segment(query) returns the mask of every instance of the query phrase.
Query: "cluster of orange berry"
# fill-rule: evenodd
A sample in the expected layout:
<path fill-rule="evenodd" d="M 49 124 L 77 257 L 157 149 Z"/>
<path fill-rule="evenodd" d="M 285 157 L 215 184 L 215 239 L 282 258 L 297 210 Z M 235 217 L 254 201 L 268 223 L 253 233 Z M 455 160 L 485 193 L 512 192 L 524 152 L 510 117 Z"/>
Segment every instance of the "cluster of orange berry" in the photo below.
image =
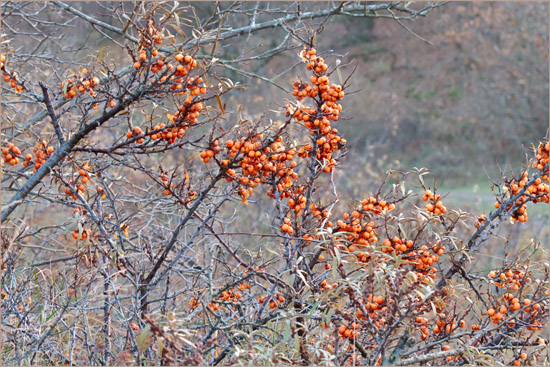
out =
<path fill-rule="evenodd" d="M 434 278 L 437 271 L 437 268 L 433 266 L 439 261 L 439 257 L 444 254 L 445 246 L 440 245 L 439 241 L 436 241 L 433 247 L 429 250 L 427 246 L 421 246 L 420 249 L 411 251 L 405 258 L 409 261 L 410 264 L 415 266 L 416 270 L 423 274 L 427 273 L 428 277 Z"/>
<path fill-rule="evenodd" d="M 525 352 L 521 352 L 518 357 L 515 358 L 520 358 L 515 360 L 514 359 L 513 365 L 516 366 L 521 366 L 521 360 L 525 360 L 524 361 L 528 359 L 528 356 Z"/>
<path fill-rule="evenodd" d="M 323 171 L 328 173 L 334 169 L 336 163 L 332 155 L 336 150 L 341 149 L 347 144 L 346 140 L 337 135 L 339 130 L 331 127 L 330 121 L 338 121 L 342 106 L 336 102 L 345 96 L 341 86 L 333 84 L 329 85 L 329 78 L 326 74 L 328 67 L 323 58 L 317 56 L 314 48 L 304 48 L 300 55 L 307 64 L 306 66 L 308 70 L 313 70 L 314 72 L 310 79 L 312 85 L 306 82 L 295 81 L 293 94 L 299 102 L 305 97 L 309 97 L 315 101 L 318 108 L 312 108 L 304 107 L 296 108 L 289 104 L 287 106 L 286 116 L 291 116 L 298 121 L 302 121 L 306 127 L 310 130 L 310 134 L 316 138 L 317 152 L 316 157 L 323 165 Z M 303 158 L 310 157 L 313 150 L 311 145 L 307 144 L 298 151 L 298 156 Z"/>
<path fill-rule="evenodd" d="M 87 161 L 82 167 L 78 169 L 78 176 L 76 180 L 71 179 L 68 183 L 73 189 L 81 194 L 85 191 L 85 186 L 91 178 L 88 172 L 90 168 Z M 66 187 L 64 191 L 66 195 L 70 196 L 74 200 L 78 199 L 76 195 L 72 191 L 70 187 Z M 80 183 L 78 182 L 80 179 Z"/>
<path fill-rule="evenodd" d="M 201 112 L 203 110 L 204 106 L 202 102 L 193 102 L 192 97 L 190 96 L 180 105 L 174 115 L 168 115 L 171 124 L 177 125 L 184 128 L 184 131 L 182 132 L 178 130 L 178 134 L 183 134 L 180 137 L 182 136 L 188 126 L 197 123 Z M 153 136 L 152 136 L 153 140 L 157 139 Z M 172 133 L 176 133 L 176 131 L 172 131 Z M 186 123 L 182 125 L 183 121 Z M 162 138 L 166 139 L 166 137 L 162 137 Z M 161 138 L 161 136 L 157 137 Z"/>
<path fill-rule="evenodd" d="M 316 55 L 317 53 L 314 48 L 304 48 L 299 56 L 307 63 L 306 68 L 313 71 L 314 73 L 310 78 L 312 85 L 308 90 L 308 83 L 294 83 L 296 94 L 292 93 L 296 96 L 315 98 L 319 95 L 324 102 L 324 106 L 328 109 L 322 112 L 327 112 L 327 118 L 335 121 L 338 120 L 338 115 L 342 107 L 336 103 L 345 96 L 341 86 L 333 84 L 329 86 L 329 79 L 326 74 L 328 67 L 323 58 Z"/>
<path fill-rule="evenodd" d="M 388 310 L 388 306 L 394 299 L 387 299 L 383 297 L 379 296 L 374 296 L 373 294 L 369 294 L 366 302 L 362 297 L 359 301 L 360 305 L 356 308 L 356 317 L 359 319 L 370 319 L 373 323 L 374 326 L 378 329 L 382 328 L 386 323 L 386 319 L 385 315 Z M 364 305 L 365 310 L 367 311 L 367 315 L 365 315 L 362 309 L 361 305 Z"/>
<path fill-rule="evenodd" d="M 536 318 L 544 315 L 541 312 L 541 303 L 534 303 L 528 299 L 523 300 L 524 309 L 525 313 L 520 316 L 520 319 L 522 319 L 524 324 L 527 324 L 526 329 L 531 331 L 538 330 L 542 329 L 542 328 L 546 327 L 546 323 L 540 321 L 540 320 Z M 548 296 L 548 292 L 546 292 L 546 296 Z"/>
<path fill-rule="evenodd" d="M 382 243 L 384 247 L 382 248 L 382 252 L 387 253 L 392 253 L 399 254 L 404 253 L 413 247 L 414 242 L 411 240 L 402 239 L 396 236 L 392 239 L 386 238 Z M 419 252 L 425 248 L 427 250 L 427 246 L 423 246 L 423 248 Z"/>
<path fill-rule="evenodd" d="M 324 279 L 320 284 L 320 286 L 324 292 L 324 290 L 329 290 L 334 289 L 338 287 L 338 285 L 339 284 L 335 283 L 330 284 L 327 280 L 328 279 Z M 329 265 L 331 264 L 327 264 L 325 265 Z M 327 269 L 328 270 L 331 268 Z M 325 268 L 327 268 L 326 266 Z"/>
<path fill-rule="evenodd" d="M 207 91 L 205 86 L 203 85 L 203 81 L 202 77 L 198 76 L 194 76 L 196 77 L 192 77 L 188 78 L 188 81 L 186 87 L 189 91 L 189 95 L 190 94 L 188 98 L 192 98 L 192 96 L 197 96 L 202 94 L 206 94 Z M 192 68 L 196 66 L 196 61 L 193 60 Z M 192 60 L 190 56 L 188 57 Z"/>
<path fill-rule="evenodd" d="M 529 330 L 535 330 L 540 329 L 546 325 L 535 319 L 537 316 L 542 306 L 538 303 L 532 304 L 531 300 L 525 297 L 522 302 L 516 297 L 509 293 L 508 293 L 503 296 L 504 304 L 490 308 L 487 312 L 494 324 L 497 324 L 501 321 L 507 319 L 507 315 L 509 311 L 518 311 L 524 308 L 524 313 L 518 316 L 521 320 L 522 318 L 528 326 L 526 328 Z M 515 320 L 511 319 L 507 324 L 511 327 L 516 324 Z"/>
<path fill-rule="evenodd" d="M 83 229 L 81 233 L 79 233 L 79 230 L 74 230 L 72 233 L 73 238 L 77 240 L 80 239 L 80 240 L 84 240 L 91 234 L 91 230 L 89 229 Z M 76 215 L 78 213 L 82 216 L 86 215 L 87 211 L 85 209 L 75 208 L 73 212 Z"/>
<path fill-rule="evenodd" d="M 19 158 L 18 158 L 22 153 L 20 149 L 12 143 L 11 142 L 7 144 L 7 148 L 3 148 L 2 150 L 2 154 L 4 157 L 4 162 L 9 164 L 13 166 L 19 163 Z M 25 162 L 27 161 L 26 159 Z"/>
<path fill-rule="evenodd" d="M 519 269 L 512 271 L 512 269 L 508 269 L 501 272 L 491 271 L 488 275 L 490 279 L 495 279 L 494 285 L 497 287 L 506 288 L 512 291 L 518 291 L 520 288 L 522 283 L 524 283 L 530 279 L 525 277 L 525 272 Z"/>
<path fill-rule="evenodd" d="M 440 195 L 436 195 L 432 192 L 430 190 L 426 190 L 423 197 L 423 201 L 429 201 L 427 200 L 431 201 L 425 205 L 427 210 L 435 215 L 439 215 L 444 214 L 447 210 L 445 206 L 443 204 L 441 200 L 441 196 Z"/>
<path fill-rule="evenodd" d="M 317 204 L 312 203 L 310 206 L 310 209 L 313 216 L 319 218 L 325 218 L 330 217 L 332 213 L 331 213 L 326 209 L 320 210 L 323 208 L 319 208 Z M 327 225 L 328 227 L 332 227 L 332 223 L 329 221 L 327 221 Z"/>
<path fill-rule="evenodd" d="M 71 99 L 75 97 L 79 93 L 89 92 L 92 97 L 96 95 L 96 93 L 93 88 L 99 85 L 100 81 L 98 77 L 94 76 L 88 75 L 88 71 L 85 67 L 80 74 L 67 79 L 60 84 L 60 88 L 63 92 L 64 97 Z"/>
<path fill-rule="evenodd" d="M 291 225 L 291 220 L 288 218 L 284 218 L 283 223 L 279 228 L 284 232 L 290 234 L 294 233 L 294 229 Z"/>
<path fill-rule="evenodd" d="M 358 338 L 360 334 L 358 330 L 359 326 L 356 322 L 352 322 L 349 327 L 345 325 L 341 325 L 338 329 L 338 332 L 341 337 L 345 339 L 353 340 L 354 338 Z"/>
<path fill-rule="evenodd" d="M 176 139 L 181 139 L 185 134 L 187 126 L 170 126 L 166 129 L 166 124 L 162 123 L 161 124 L 153 126 L 153 132 L 150 133 L 151 140 L 158 140 L 160 139 L 165 141 L 169 144 L 175 143 Z"/>
<path fill-rule="evenodd" d="M 212 143 L 210 149 L 205 150 L 200 153 L 200 156 L 204 163 L 208 163 L 212 157 L 213 157 L 221 152 L 221 146 L 220 148 L 218 139 L 215 139 Z"/>
<path fill-rule="evenodd" d="M 387 238 L 382 242 L 383 246 L 381 251 L 388 254 L 392 254 L 401 255 L 403 259 L 402 266 L 410 265 L 419 278 L 421 283 L 428 283 L 429 281 L 434 279 L 437 272 L 435 265 L 439 260 L 440 256 L 444 255 L 445 247 L 441 245 L 439 239 L 430 249 L 426 244 L 416 249 L 414 241 L 403 239 L 395 236 L 391 239 Z"/>
<path fill-rule="evenodd" d="M 285 301 L 285 297 L 281 295 L 275 294 L 269 303 L 269 307 L 272 309 L 274 309 L 281 306 Z M 259 299 L 259 303 L 262 304 L 265 300 L 268 297 L 264 296 L 261 296 Z"/>
<path fill-rule="evenodd" d="M 151 19 L 147 28 L 140 30 L 141 41 L 137 59 L 132 66 L 136 69 L 144 68 L 147 64 L 147 60 L 150 59 L 150 65 L 149 70 L 153 73 L 161 72 L 165 69 L 171 72 L 174 68 L 173 64 L 165 61 L 165 57 L 159 54 L 157 49 L 151 45 L 161 45 L 165 38 L 161 31 L 155 27 L 154 23 Z M 182 78 L 188 75 L 191 70 L 197 67 L 197 61 L 191 56 L 177 53 L 174 58 L 177 65 L 170 79 L 173 83 L 171 87 L 172 90 L 178 90 L 178 95 L 182 95 L 186 92 L 183 91 Z M 193 95 L 204 94 L 207 90 L 203 87 L 198 87 L 199 91 L 191 93 Z M 166 81 L 169 77 L 165 75 L 161 77 L 160 82 Z M 203 82 L 201 78 L 197 83 Z M 196 89 L 193 87 L 187 87 L 190 89 Z M 202 93 L 201 89 L 205 90 Z"/>
<path fill-rule="evenodd" d="M 508 302 L 508 306 L 511 311 L 515 311 L 520 310 L 522 306 L 521 305 L 520 300 L 512 294 L 510 293 L 505 293 L 502 298 L 506 302 Z M 530 300 L 526 298 L 523 301 L 526 306 L 530 305 Z"/>
<path fill-rule="evenodd" d="M 485 215 L 480 215 L 474 222 L 474 224 L 475 228 L 479 229 L 485 222 L 487 218 Z"/>
<path fill-rule="evenodd" d="M 55 150 L 55 147 L 49 145 L 44 141 L 38 143 L 37 147 L 33 147 L 32 149 L 35 154 L 35 161 L 33 173 L 37 171 L 46 161 L 50 157 L 51 157 Z M 25 162 L 23 164 L 26 166 L 32 162 L 32 155 L 30 160 L 28 153 L 25 158 Z"/>
<path fill-rule="evenodd" d="M 46 142 L 42 141 L 38 143 L 38 146 L 33 148 L 33 151 L 36 155 L 33 173 L 36 172 L 53 153 L 56 150 L 51 146 L 49 146 Z M 17 165 L 22 157 L 22 153 L 20 149 L 12 143 L 8 143 L 6 148 L 2 148 L 3 161 L 11 165 Z M 26 154 L 23 161 L 23 166 L 27 167 L 33 162 L 33 158 L 31 154 Z"/>
<path fill-rule="evenodd" d="M 155 48 L 150 49 L 153 44 L 161 44 L 164 39 L 164 35 L 154 27 L 154 21 L 150 21 L 147 29 L 140 30 L 141 36 L 140 48 L 137 60 L 134 64 L 134 69 L 139 69 L 144 67 L 148 59 L 152 59 L 150 69 L 153 73 L 157 73 L 166 70 L 170 71 L 174 70 L 171 75 L 163 75 L 159 80 L 160 83 L 169 83 L 171 90 L 175 91 L 179 95 L 184 95 L 188 89 L 189 94 L 183 104 L 178 107 L 178 111 L 173 115 L 168 115 L 170 122 L 167 129 L 166 124 L 162 124 L 154 126 L 152 131 L 148 131 L 146 135 L 150 136 L 152 140 L 162 139 L 169 143 L 174 143 L 177 138 L 182 138 L 189 124 L 195 124 L 199 116 L 204 107 L 202 102 L 193 101 L 193 96 L 197 96 L 202 94 L 206 94 L 207 90 L 203 83 L 202 77 L 198 76 L 185 78 L 191 71 L 197 67 L 197 62 L 192 56 L 179 53 L 174 56 L 175 70 L 173 64 L 165 61 L 165 57 L 159 54 Z M 182 125 L 183 121 L 187 124 Z"/>
<path fill-rule="evenodd" d="M 246 282 L 241 282 L 238 284 L 238 288 L 243 291 L 249 289 L 250 289 L 250 283 Z"/>
<path fill-rule="evenodd" d="M 161 180 L 163 181 L 163 185 L 165 188 L 163 192 L 164 195 L 170 195 L 171 191 L 171 190 L 173 187 L 173 182 L 169 182 L 167 177 L 166 174 L 162 173 L 160 176 Z"/>
<path fill-rule="evenodd" d="M 387 203 L 387 201 L 382 199 L 379 197 L 370 197 L 361 201 L 362 210 L 366 212 L 371 212 L 377 215 L 381 214 L 382 212 L 386 212 L 395 209 L 395 204 L 391 203 Z"/>
<path fill-rule="evenodd" d="M 420 331 L 421 339 L 424 340 L 427 338 L 430 333 L 429 326 L 428 328 L 429 320 L 426 318 L 421 316 L 417 316 L 415 320 L 416 326 L 418 326 L 418 330 Z"/>
<path fill-rule="evenodd" d="M 197 299 L 198 298 L 192 297 L 189 302 L 189 305 L 191 309 L 192 310 L 198 307 L 199 305 L 199 303 Z"/>
<path fill-rule="evenodd" d="M 463 328 L 467 325 L 464 320 L 460 320 L 457 325 L 457 319 L 453 317 L 447 317 L 445 313 L 438 314 L 438 319 L 435 326 L 433 327 L 432 331 L 436 334 L 443 332 L 448 334 L 452 331 L 458 327 Z"/>
<path fill-rule="evenodd" d="M 134 136 L 137 137 L 143 134 L 143 133 L 142 129 L 138 126 L 136 126 L 132 128 L 134 129 L 128 131 L 126 135 L 127 138 L 130 139 L 134 137 Z M 137 138 L 136 143 L 140 144 L 144 142 L 144 137 L 143 139 L 142 137 L 138 139 Z"/>
<path fill-rule="evenodd" d="M 243 297 L 241 292 L 239 291 L 228 290 L 224 290 L 218 297 L 219 300 L 228 302 L 232 302 L 236 303 L 241 301 Z"/>
<path fill-rule="evenodd" d="M 337 220 L 336 224 L 338 228 L 335 228 L 334 233 L 342 232 L 346 232 L 345 240 L 348 244 L 347 251 L 354 253 L 357 248 L 358 252 L 356 255 L 360 261 L 366 261 L 369 256 L 359 250 L 366 248 L 370 244 L 377 242 L 378 239 L 374 230 L 374 222 L 370 222 L 364 221 L 362 224 L 361 222 L 365 215 L 355 210 L 351 215 L 348 213 L 344 213 L 343 220 Z"/>
<path fill-rule="evenodd" d="M 292 92 L 292 96 L 293 94 L 296 98 L 296 99 L 300 101 L 301 100 L 305 97 L 308 96 L 311 98 L 315 98 L 318 94 L 318 86 L 314 86 L 314 89 L 306 82 L 303 83 L 299 81 L 295 81 L 293 85 L 294 86 L 294 90 Z"/>
<path fill-rule="evenodd" d="M 186 131 L 190 125 L 197 123 L 197 119 L 203 109 L 203 105 L 200 101 L 196 103 L 185 101 L 183 105 L 179 106 L 178 111 L 173 115 L 168 114 L 169 124 L 162 123 L 154 126 L 145 132 L 139 127 L 135 127 L 126 134 L 127 139 L 131 139 L 137 137 L 136 143 L 139 144 L 143 143 L 145 137 L 149 136 L 151 140 L 163 140 L 169 144 L 175 143 L 176 139 L 181 139 L 185 135 Z"/>
<path fill-rule="evenodd" d="M 140 33 L 140 46 L 138 60 L 134 64 L 134 69 L 139 69 L 142 65 L 147 59 L 147 53 L 146 49 L 151 47 L 154 44 L 161 45 L 164 39 L 164 35 L 156 29 L 155 25 L 153 20 L 149 20 L 147 27 L 137 31 Z M 158 61 L 151 66 L 151 71 L 155 73 L 159 71 L 164 65 L 164 60 L 156 60 Z M 153 48 L 150 56 L 155 57 L 158 55 L 158 51 Z"/>
<path fill-rule="evenodd" d="M 220 165 L 224 167 L 229 167 L 226 171 L 226 181 L 236 180 L 240 183 L 239 192 L 243 202 L 247 203 L 247 199 L 255 187 L 262 183 L 268 182 L 268 178 L 273 178 L 279 181 L 276 186 L 282 198 L 290 197 L 291 193 L 288 189 L 292 187 L 292 180 L 299 178 L 293 169 L 298 165 L 293 159 L 296 152 L 295 148 L 287 149 L 283 143 L 283 137 L 278 137 L 268 146 L 262 148 L 263 134 L 253 134 L 250 129 L 247 137 L 241 137 L 238 141 L 227 140 L 225 144 L 225 153 Z M 216 139 L 210 148 L 200 153 L 201 157 L 206 164 L 211 158 L 222 152 Z M 275 197 L 272 187 L 268 194 L 271 197 Z M 239 164 L 240 172 L 238 172 L 232 164 Z M 300 198 L 298 205 L 302 208 Z M 236 162 L 230 161 L 237 158 Z M 296 199 L 293 206 L 296 207 Z"/>
<path fill-rule="evenodd" d="M 550 186 L 547 184 L 542 182 L 541 178 L 537 178 L 526 190 L 526 193 L 535 197 L 531 199 L 534 203 L 541 202 L 549 202 L 549 198 Z M 504 190 L 510 198 L 511 197 L 519 193 L 525 186 L 529 180 L 528 172 L 523 172 L 520 180 L 518 182 L 514 179 L 509 180 L 504 186 Z M 516 200 L 515 205 L 517 207 L 511 214 L 512 221 L 526 222 L 528 220 L 527 209 L 525 204 L 529 198 L 525 195 L 523 195 Z M 497 201 L 494 207 L 498 209 L 501 205 L 501 201 Z M 515 204 L 511 204 L 507 208 L 509 211 Z"/>
<path fill-rule="evenodd" d="M 164 187 L 163 194 L 163 195 L 167 196 L 171 194 L 174 186 L 172 181 L 169 182 L 167 176 L 163 172 L 160 176 L 160 177 L 163 183 L 162 186 Z M 183 198 L 181 198 L 182 200 L 178 204 L 183 205 L 190 202 L 195 199 L 197 195 L 197 191 L 187 189 Z M 188 182 L 189 176 L 187 170 L 185 173 L 185 178 Z"/>
<path fill-rule="evenodd" d="M 336 165 L 336 160 L 332 157 L 332 153 L 344 147 L 347 142 L 346 140 L 337 135 L 338 130 L 332 127 L 325 135 L 320 137 L 316 140 L 317 150 L 317 158 L 320 162 L 324 162 L 323 172 L 327 173 L 331 172 Z M 313 148 L 310 144 L 306 144 L 304 147 L 299 149 L 298 156 L 302 158 L 310 157 Z"/>
<path fill-rule="evenodd" d="M 460 362 L 462 358 L 462 356 L 460 355 L 455 355 L 457 356 L 451 355 L 445 358 L 446 361 L 449 362 L 455 361 Z M 447 351 L 451 350 L 451 347 L 448 345 L 443 345 L 441 348 L 442 351 Z M 441 364 L 445 362 L 440 358 L 438 358 L 433 361 L 439 364 L 437 365 L 443 365 Z M 469 355 L 465 354 L 466 357 Z"/>
<path fill-rule="evenodd" d="M 547 172 L 541 177 L 536 179 L 530 186 L 524 189 L 530 179 L 528 172 L 523 172 L 519 180 L 515 179 L 507 180 L 504 185 L 504 190 L 508 198 L 512 197 L 519 193 L 521 190 L 525 189 L 525 194 L 518 198 L 514 204 L 510 204 L 506 209 L 509 210 L 513 207 L 517 207 L 511 214 L 512 222 L 525 222 L 528 220 L 527 209 L 525 204 L 528 200 L 534 203 L 541 202 L 550 203 L 550 194 L 549 177 Z M 536 159 L 532 166 L 541 171 L 548 163 L 548 154 L 549 143 L 544 141 L 538 144 Z M 495 208 L 499 209 L 503 201 L 498 199 L 495 203 Z"/>
<path fill-rule="evenodd" d="M 540 172 L 543 169 L 546 164 L 548 164 L 549 160 L 549 152 L 550 146 L 549 142 L 545 141 L 547 142 L 540 142 L 537 148 L 536 160 L 533 164 L 533 167 L 537 168 Z M 543 179 L 543 180 L 548 182 L 548 174 L 547 174 L 541 178 Z"/>
<path fill-rule="evenodd" d="M 385 306 L 387 299 L 381 296 L 375 296 L 371 294 L 370 293 L 367 297 L 367 302 L 364 302 L 365 308 L 368 312 L 372 310 L 373 311 L 385 311 L 387 306 L 386 304 Z M 361 318 L 365 318 L 363 314 Z"/>
<path fill-rule="evenodd" d="M 497 324 L 502 320 L 507 318 L 507 315 L 508 309 L 505 305 L 501 305 L 499 309 L 497 306 L 498 310 L 498 311 L 494 309 L 496 308 L 491 307 L 486 313 L 490 316 L 493 323 Z"/>
<path fill-rule="evenodd" d="M 11 73 L 11 76 L 10 74 L 5 68 L 5 62 L 6 58 L 5 55 L 1 55 L 0 58 L 0 68 L 3 72 L 3 78 L 4 82 L 9 83 L 10 83 L 10 87 L 16 91 L 16 92 L 20 92 L 23 91 L 23 86 L 19 83 L 17 79 L 18 75 L 16 72 Z"/>
<path fill-rule="evenodd" d="M 80 240 L 84 240 L 89 236 L 87 235 L 91 234 L 91 230 L 89 229 L 85 230 L 83 230 L 80 236 Z M 79 238 L 79 232 L 78 230 L 74 230 L 72 233 L 73 238 L 78 240 Z"/>
<path fill-rule="evenodd" d="M 549 203 L 549 198 L 550 186 L 547 184 L 542 182 L 542 178 L 537 178 L 528 188 L 526 192 L 536 197 L 531 200 L 535 203 L 540 202 L 544 202 Z"/>
<path fill-rule="evenodd" d="M 295 198 L 289 198 L 288 203 L 289 209 L 294 210 L 298 216 L 301 215 L 302 212 L 306 207 L 307 200 L 305 196 L 304 196 L 300 194 Z"/>
<path fill-rule="evenodd" d="M 154 44 L 161 44 L 164 39 L 164 35 L 160 34 L 156 28 L 155 29 L 154 20 L 148 20 L 148 27 L 138 30 L 138 34 L 139 32 L 141 37 L 140 42 L 140 47 L 148 47 Z"/>

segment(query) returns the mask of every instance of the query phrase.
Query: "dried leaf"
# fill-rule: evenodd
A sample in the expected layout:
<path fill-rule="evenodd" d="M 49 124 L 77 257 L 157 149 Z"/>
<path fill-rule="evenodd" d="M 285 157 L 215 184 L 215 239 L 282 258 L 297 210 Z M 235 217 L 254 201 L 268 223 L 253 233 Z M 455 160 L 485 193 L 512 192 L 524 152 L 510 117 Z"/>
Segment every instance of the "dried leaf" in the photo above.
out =
<path fill-rule="evenodd" d="M 147 325 L 139 334 L 136 338 L 136 343 L 140 354 L 143 354 L 151 344 L 152 342 L 152 338 L 150 329 L 150 325 Z"/>
<path fill-rule="evenodd" d="M 220 109 L 223 115 L 225 115 L 225 111 L 221 101 L 221 99 L 219 95 L 216 95 L 217 102 Z"/>

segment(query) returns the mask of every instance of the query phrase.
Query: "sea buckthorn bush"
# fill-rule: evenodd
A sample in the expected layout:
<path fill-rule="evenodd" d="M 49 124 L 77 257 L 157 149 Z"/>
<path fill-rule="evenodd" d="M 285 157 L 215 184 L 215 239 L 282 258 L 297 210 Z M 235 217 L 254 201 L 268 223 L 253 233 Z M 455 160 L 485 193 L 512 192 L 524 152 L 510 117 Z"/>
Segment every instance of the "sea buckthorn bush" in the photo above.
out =
<path fill-rule="evenodd" d="M 245 365 L 531 365 L 548 363 L 546 330 L 549 310 L 548 251 L 535 240 L 508 249 L 509 240 L 497 232 L 504 221 L 520 227 L 529 221 L 527 207 L 549 203 L 549 141 L 545 136 L 531 148 L 529 161 L 519 174 L 505 174 L 492 184 L 496 203 L 491 211 L 470 213 L 455 207 L 427 168 L 392 171 L 359 198 L 344 198 L 334 177 L 346 173 L 341 164 L 350 147 L 345 135 L 347 98 L 354 90 L 353 73 L 323 47 L 322 24 L 287 30 L 298 66 L 285 99 L 257 119 L 244 118 L 237 107 L 223 103 L 243 86 L 226 77 L 213 52 L 220 41 L 247 33 L 209 23 L 193 27 L 189 36 L 181 29 L 194 18 L 184 18 L 166 3 L 138 3 L 121 17 L 126 25 L 118 29 L 63 3 L 55 5 L 100 28 L 118 35 L 125 43 L 112 39 L 127 54 L 116 66 L 103 55 L 40 79 L 16 70 L 25 66 L 11 60 L 12 43 L 2 45 L 3 90 L 10 90 L 5 99 L 16 104 L 23 94 L 33 108 L 3 112 L 3 121 L 28 120 L 37 126 L 16 122 L 9 133 L 2 129 L 2 329 L 2 360 L 4 364 L 89 365 Z M 490 268 L 478 260 L 489 241 L 507 248 L 497 267 Z M 371 17 L 393 10 L 416 18 L 404 4 L 368 4 Z M 329 12 L 311 13 L 311 18 L 359 11 L 366 5 L 342 4 Z"/>

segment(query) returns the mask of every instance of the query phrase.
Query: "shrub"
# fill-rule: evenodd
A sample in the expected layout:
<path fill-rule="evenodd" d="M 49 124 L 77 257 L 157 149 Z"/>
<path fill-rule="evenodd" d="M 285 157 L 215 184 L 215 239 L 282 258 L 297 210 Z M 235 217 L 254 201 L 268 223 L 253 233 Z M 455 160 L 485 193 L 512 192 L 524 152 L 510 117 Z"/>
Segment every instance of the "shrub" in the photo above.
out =
<path fill-rule="evenodd" d="M 340 65 L 316 43 L 322 28 L 289 32 L 301 44 L 298 57 L 309 78 L 296 80 L 276 122 L 266 116 L 254 122 L 230 113 L 223 100 L 241 86 L 216 73 L 216 60 L 201 57 L 201 42 L 222 31 L 199 34 L 178 44 L 168 29 L 181 20 L 162 4 L 149 3 L 136 8 L 128 22 L 132 34 L 112 26 L 128 40 L 129 61 L 117 72 L 102 58 L 64 74 L 59 83 L 39 83 L 40 92 L 10 64 L 9 51 L 2 54 L 3 79 L 15 93 L 5 98 L 14 101 L 21 93 L 34 99 L 28 104 L 45 106 L 32 120 L 28 135 L 18 131 L 3 141 L 3 189 L 7 192 L 2 209 L 3 363 L 152 365 L 189 364 L 295 364 L 402 365 L 519 364 L 547 362 L 544 333 L 548 312 L 548 265 L 541 260 L 545 250 L 537 243 L 521 244 L 516 252 L 506 253 L 499 268 L 472 269 L 473 260 L 505 219 L 520 225 L 528 220 L 526 203 L 549 203 L 548 138 L 540 140 L 523 172 L 495 184 L 495 211 L 475 216 L 445 204 L 446 196 L 426 181 L 431 174 L 426 168 L 388 173 L 377 191 L 354 203 L 341 198 L 333 176 L 347 150 L 347 140 L 339 131 L 352 78 L 337 82 Z M 35 248 L 65 255 L 36 260 L 30 257 Z M 261 231 L 251 231 L 253 221 L 264 221 Z M 261 205 L 254 205 L 262 197 L 270 198 Z"/>

